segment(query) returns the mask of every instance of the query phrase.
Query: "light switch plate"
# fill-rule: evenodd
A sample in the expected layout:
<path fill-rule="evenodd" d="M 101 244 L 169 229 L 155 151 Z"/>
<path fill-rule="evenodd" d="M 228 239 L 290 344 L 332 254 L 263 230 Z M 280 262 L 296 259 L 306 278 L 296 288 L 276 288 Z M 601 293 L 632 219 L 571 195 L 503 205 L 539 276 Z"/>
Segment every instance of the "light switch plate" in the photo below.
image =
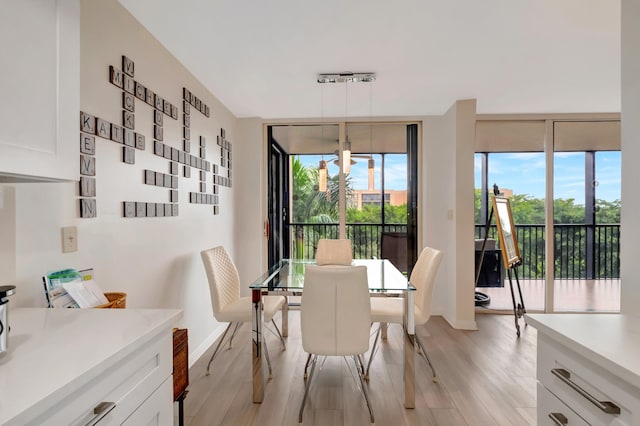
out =
<path fill-rule="evenodd" d="M 62 227 L 62 249 L 63 253 L 75 252 L 78 250 L 77 235 L 77 226 L 72 226 L 68 227 Z"/>

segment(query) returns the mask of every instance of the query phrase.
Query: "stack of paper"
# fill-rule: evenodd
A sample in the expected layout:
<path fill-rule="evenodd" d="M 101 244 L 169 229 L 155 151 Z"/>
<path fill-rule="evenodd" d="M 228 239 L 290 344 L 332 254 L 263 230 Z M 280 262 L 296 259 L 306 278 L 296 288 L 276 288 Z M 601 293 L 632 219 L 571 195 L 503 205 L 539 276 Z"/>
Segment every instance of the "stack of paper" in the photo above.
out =
<path fill-rule="evenodd" d="M 44 278 L 45 290 L 50 307 L 77 308 L 89 308 L 108 303 L 108 300 L 93 279 L 93 270 L 89 269 L 88 270 L 78 271 L 74 269 L 67 269 L 65 270 L 48 273 Z"/>

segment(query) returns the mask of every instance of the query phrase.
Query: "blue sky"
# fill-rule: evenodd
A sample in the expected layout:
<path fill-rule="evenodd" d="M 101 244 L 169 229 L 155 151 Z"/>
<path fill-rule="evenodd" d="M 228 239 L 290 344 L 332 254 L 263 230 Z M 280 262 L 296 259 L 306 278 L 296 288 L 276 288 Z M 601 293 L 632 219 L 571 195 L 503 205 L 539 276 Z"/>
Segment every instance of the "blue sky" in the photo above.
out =
<path fill-rule="evenodd" d="M 511 189 L 517 194 L 524 194 L 543 199 L 545 191 L 545 168 L 544 153 L 498 153 L 489 155 L 489 186 L 496 182 L 499 187 Z M 585 181 L 584 183 L 585 157 L 584 153 L 576 152 L 559 152 L 554 155 L 554 198 L 574 199 L 576 204 L 584 204 Z M 596 198 L 611 201 L 621 198 L 621 161 L 620 152 L 596 152 Z M 480 156 L 476 154 L 475 165 L 475 175 L 476 187 L 480 187 Z"/>
<path fill-rule="evenodd" d="M 390 190 L 403 190 L 407 188 L 407 182 L 406 155 L 402 154 L 387 154 L 385 157 L 385 189 Z M 362 158 L 352 158 L 358 163 L 351 166 L 350 176 L 353 184 L 354 189 L 368 189 L 368 153 Z M 317 168 L 319 163 L 322 158 L 320 155 L 304 155 L 299 156 L 304 166 Z M 375 189 L 379 189 L 381 180 L 380 170 L 381 164 L 381 155 L 375 153 L 373 157 L 375 164 L 374 181 Z M 331 162 L 336 156 L 326 155 L 324 157 L 329 166 L 329 174 L 333 175 L 338 173 L 338 167 Z"/>
<path fill-rule="evenodd" d="M 497 183 L 501 187 L 512 189 L 517 194 L 524 194 L 543 199 L 545 191 L 545 163 L 544 153 L 496 153 L 489 155 L 489 184 Z M 554 187 L 555 198 L 574 198 L 576 204 L 584 204 L 584 153 L 560 152 L 555 154 Z M 611 201 L 621 198 L 621 162 L 620 152 L 596 152 L 596 198 Z M 406 156 L 402 154 L 387 154 L 385 158 L 386 189 L 406 189 Z M 367 189 L 367 158 L 353 158 L 358 163 L 352 166 L 350 174 L 354 189 Z M 305 166 L 317 167 L 322 156 L 316 155 L 305 155 L 300 157 Z M 375 179 L 376 190 L 380 188 L 380 155 L 374 155 L 376 168 Z M 480 157 L 476 154 L 475 165 L 475 175 L 476 187 L 480 187 Z M 329 174 L 337 174 L 338 169 L 331 161 L 334 156 L 324 156 L 329 164 Z"/>

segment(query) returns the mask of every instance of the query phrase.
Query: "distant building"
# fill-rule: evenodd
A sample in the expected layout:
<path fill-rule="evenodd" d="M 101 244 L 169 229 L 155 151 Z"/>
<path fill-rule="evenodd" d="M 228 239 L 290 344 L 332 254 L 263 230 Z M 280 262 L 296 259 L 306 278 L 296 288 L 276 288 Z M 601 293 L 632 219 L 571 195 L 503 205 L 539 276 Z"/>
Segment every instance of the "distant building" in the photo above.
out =
<path fill-rule="evenodd" d="M 347 202 L 347 206 L 352 208 L 354 207 L 361 211 L 363 205 L 371 204 L 379 206 L 381 205 L 381 190 L 353 190 L 351 196 Z M 384 202 L 393 206 L 399 206 L 407 203 L 407 190 L 385 190 L 384 197 Z"/>

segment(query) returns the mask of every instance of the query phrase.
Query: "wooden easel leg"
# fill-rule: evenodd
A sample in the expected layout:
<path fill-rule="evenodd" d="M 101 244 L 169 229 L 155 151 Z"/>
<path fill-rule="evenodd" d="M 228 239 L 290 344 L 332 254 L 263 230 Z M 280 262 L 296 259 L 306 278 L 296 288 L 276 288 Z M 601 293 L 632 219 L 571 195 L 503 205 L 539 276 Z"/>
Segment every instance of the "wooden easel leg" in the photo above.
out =
<path fill-rule="evenodd" d="M 514 273 L 516 280 L 518 292 L 519 293 L 520 303 L 518 306 L 518 316 L 521 317 L 526 313 L 526 310 L 524 302 L 519 281 L 519 279 L 516 268 L 514 268 Z M 525 321 L 525 328 L 527 324 Z"/>
<path fill-rule="evenodd" d="M 519 318 L 518 313 L 518 306 L 517 308 L 514 292 L 512 278 L 511 269 L 513 268 L 509 267 L 507 271 L 509 282 L 512 301 L 514 316 L 515 325 L 516 329 L 516 333 L 518 338 L 520 337 L 520 329 L 518 319 Z"/>

